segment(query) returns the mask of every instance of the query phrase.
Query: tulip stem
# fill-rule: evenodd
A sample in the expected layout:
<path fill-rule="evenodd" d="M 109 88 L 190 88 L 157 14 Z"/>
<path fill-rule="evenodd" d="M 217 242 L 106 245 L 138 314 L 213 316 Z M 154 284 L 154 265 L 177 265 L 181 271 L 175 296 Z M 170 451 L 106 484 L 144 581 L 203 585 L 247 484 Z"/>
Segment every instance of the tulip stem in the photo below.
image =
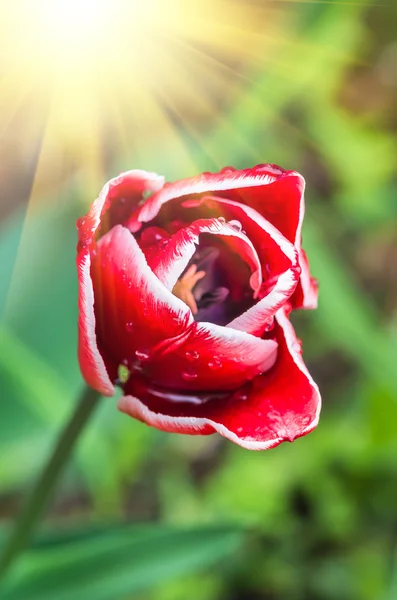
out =
<path fill-rule="evenodd" d="M 38 521 L 46 508 L 58 479 L 73 449 L 78 438 L 91 416 L 101 396 L 95 391 L 87 387 L 83 391 L 73 413 L 58 437 L 53 450 L 41 473 L 27 497 L 24 505 L 7 542 L 5 543 L 0 559 L 0 578 L 2 578 L 15 560 L 28 544 Z"/>

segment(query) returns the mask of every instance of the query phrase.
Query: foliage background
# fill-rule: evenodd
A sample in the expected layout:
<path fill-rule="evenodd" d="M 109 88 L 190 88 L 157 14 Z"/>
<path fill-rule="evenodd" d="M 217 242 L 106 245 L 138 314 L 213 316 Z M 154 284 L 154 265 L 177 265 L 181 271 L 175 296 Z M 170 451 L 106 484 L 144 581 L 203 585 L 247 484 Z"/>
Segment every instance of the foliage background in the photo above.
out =
<path fill-rule="evenodd" d="M 164 79 L 155 90 L 158 109 L 137 102 L 132 88 L 119 109 L 121 124 L 116 133 L 104 110 L 95 113 L 102 127 L 80 128 L 93 114 L 71 86 L 69 101 L 83 111 L 69 114 L 71 127 L 47 132 L 47 98 L 40 78 L 10 110 L 2 94 L 0 169 L 1 200 L 0 263 L 0 514 L 6 527 L 44 461 L 82 386 L 76 358 L 75 218 L 84 212 L 107 178 L 131 167 L 164 173 L 170 180 L 231 164 L 239 168 L 266 161 L 301 171 L 307 179 L 307 214 L 303 241 L 320 286 L 319 311 L 297 314 L 293 321 L 304 344 L 304 358 L 322 392 L 324 406 L 319 428 L 309 436 L 267 452 L 248 452 L 216 436 L 200 438 L 163 434 L 117 413 L 113 399 L 104 400 L 81 440 L 51 503 L 41 535 L 13 574 L 6 598 L 139 598 L 145 600 L 391 600 L 397 597 L 397 214 L 396 187 L 397 7 L 363 1 L 355 2 L 275 2 L 245 3 L 244 11 L 259 10 L 245 46 L 232 28 L 222 30 L 223 44 L 196 43 L 201 60 L 182 56 L 175 63 L 186 70 L 177 81 Z M 204 39 L 209 20 L 197 24 Z M 0 57 L 2 68 L 10 58 L 6 51 Z"/>

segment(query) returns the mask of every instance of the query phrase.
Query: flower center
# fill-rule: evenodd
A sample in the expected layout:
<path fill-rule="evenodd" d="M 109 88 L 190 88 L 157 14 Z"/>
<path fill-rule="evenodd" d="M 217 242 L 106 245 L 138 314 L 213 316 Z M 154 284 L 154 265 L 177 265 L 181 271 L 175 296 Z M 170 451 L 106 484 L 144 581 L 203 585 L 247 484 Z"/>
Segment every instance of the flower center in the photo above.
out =
<path fill-rule="evenodd" d="M 183 301 L 191 310 L 193 315 L 198 314 L 198 309 L 196 299 L 193 292 L 195 286 L 199 280 L 204 278 L 206 274 L 205 271 L 199 271 L 196 264 L 192 264 L 185 272 L 175 285 L 172 291 L 172 293 Z"/>
<path fill-rule="evenodd" d="M 188 266 L 173 288 L 173 294 L 182 300 L 191 310 L 196 321 L 204 321 L 224 325 L 246 309 L 253 302 L 252 289 L 243 285 L 238 273 L 238 258 L 233 260 L 232 264 L 225 260 L 228 253 L 223 248 L 208 245 L 200 248 L 196 251 Z"/>

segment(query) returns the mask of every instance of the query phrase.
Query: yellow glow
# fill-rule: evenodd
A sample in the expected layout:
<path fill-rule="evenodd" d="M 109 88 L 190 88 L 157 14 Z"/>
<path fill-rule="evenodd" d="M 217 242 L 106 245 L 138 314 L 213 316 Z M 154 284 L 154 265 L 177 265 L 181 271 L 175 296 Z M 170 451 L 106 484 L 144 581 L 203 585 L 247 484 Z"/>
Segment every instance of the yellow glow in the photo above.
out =
<path fill-rule="evenodd" d="M 241 81 L 233 70 L 236 65 L 256 56 L 263 41 L 257 30 L 259 22 L 253 9 L 248 9 L 245 0 L 14 0 L 0 5 L 0 65 L 3 76 L 0 80 L 0 129 L 6 127 L 21 104 L 30 102 L 32 114 L 40 110 L 46 112 L 57 142 L 69 152 L 74 144 L 77 154 L 86 140 L 97 144 L 104 131 L 125 139 L 138 129 L 145 128 L 146 136 L 171 128 L 165 105 L 171 105 L 176 112 L 189 116 L 193 107 L 194 117 L 211 118 L 217 113 L 218 96 L 223 92 L 232 100 L 233 88 Z M 271 32 L 271 22 L 267 20 L 267 32 Z"/>
<path fill-rule="evenodd" d="M 89 45 L 93 40 L 106 33 L 106 23 L 110 16 L 112 3 L 102 0 L 48 0 L 37 4 L 39 11 L 34 19 L 37 27 L 40 31 L 41 35 L 48 38 L 48 42 L 55 48 L 69 49 L 75 51 L 85 45 Z"/>

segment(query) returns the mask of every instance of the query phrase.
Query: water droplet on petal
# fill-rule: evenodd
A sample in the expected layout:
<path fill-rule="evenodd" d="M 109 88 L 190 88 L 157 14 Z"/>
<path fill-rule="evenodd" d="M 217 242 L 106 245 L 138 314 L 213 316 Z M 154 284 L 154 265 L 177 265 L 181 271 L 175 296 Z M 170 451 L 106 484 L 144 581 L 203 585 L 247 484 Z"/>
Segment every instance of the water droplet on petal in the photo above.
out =
<path fill-rule="evenodd" d="M 125 324 L 125 328 L 128 333 L 131 333 L 134 329 L 134 324 L 132 322 L 128 322 Z"/>
<path fill-rule="evenodd" d="M 187 381 L 191 381 L 195 380 L 198 376 L 197 372 L 196 372 L 192 370 L 187 370 L 183 372 L 182 373 L 182 378 L 186 380 Z"/>
<path fill-rule="evenodd" d="M 193 361 L 198 359 L 199 357 L 199 352 L 194 350 L 192 351 L 186 351 L 185 354 L 186 357 L 189 361 Z"/>
<path fill-rule="evenodd" d="M 208 363 L 209 368 L 213 370 L 217 370 L 221 368 L 222 367 L 222 363 L 220 359 L 216 357 L 215 357 L 210 361 Z"/>
<path fill-rule="evenodd" d="M 136 356 L 138 360 L 143 361 L 148 359 L 150 355 L 150 351 L 140 349 L 142 350 L 137 349 L 135 352 L 135 356 Z"/>
<path fill-rule="evenodd" d="M 274 320 L 273 318 L 268 322 L 267 322 L 264 328 L 264 331 L 267 332 L 268 332 L 274 329 Z"/>
<path fill-rule="evenodd" d="M 238 232 L 241 232 L 242 230 L 242 226 L 240 222 L 241 221 L 236 220 L 232 220 L 228 222 L 229 226 L 230 226 L 235 230 Z"/>
<path fill-rule="evenodd" d="M 150 245 L 168 240 L 169 236 L 168 232 L 163 229 L 159 227 L 153 227 L 146 228 L 142 233 L 140 239 L 141 244 L 145 246 L 149 246 Z"/>

